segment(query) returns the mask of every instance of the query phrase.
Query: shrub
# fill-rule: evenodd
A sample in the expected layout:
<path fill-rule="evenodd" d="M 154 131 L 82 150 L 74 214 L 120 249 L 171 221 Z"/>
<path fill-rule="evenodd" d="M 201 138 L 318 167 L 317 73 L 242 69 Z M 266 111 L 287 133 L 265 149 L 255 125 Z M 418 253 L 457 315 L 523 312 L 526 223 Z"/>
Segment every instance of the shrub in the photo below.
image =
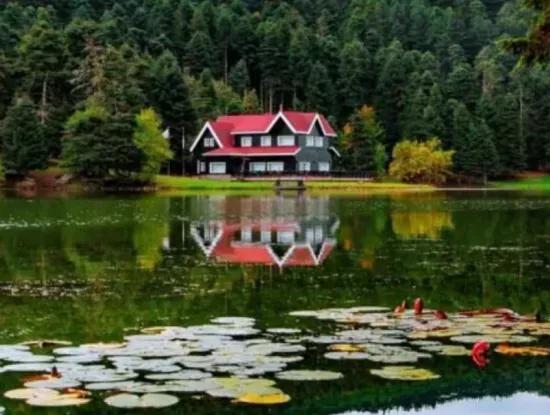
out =
<path fill-rule="evenodd" d="M 433 138 L 427 141 L 407 140 L 402 141 L 395 146 L 393 152 L 393 160 L 390 165 L 389 172 L 391 176 L 404 182 L 413 183 L 427 183 L 439 185 L 445 182 L 451 173 L 454 151 L 444 151 L 441 147 L 441 143 L 438 138 Z"/>

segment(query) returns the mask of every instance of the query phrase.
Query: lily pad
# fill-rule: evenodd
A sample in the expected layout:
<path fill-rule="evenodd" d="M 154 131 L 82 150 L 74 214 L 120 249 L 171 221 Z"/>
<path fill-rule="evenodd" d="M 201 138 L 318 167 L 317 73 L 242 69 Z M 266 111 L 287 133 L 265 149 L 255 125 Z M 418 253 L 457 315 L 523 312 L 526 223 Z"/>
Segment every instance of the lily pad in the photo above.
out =
<path fill-rule="evenodd" d="M 324 357 L 331 360 L 365 360 L 369 359 L 370 355 L 366 353 L 362 352 L 329 352 L 324 354 Z"/>
<path fill-rule="evenodd" d="M 271 328 L 266 330 L 267 333 L 278 335 L 289 335 L 300 334 L 301 330 L 300 329 L 286 328 Z"/>
<path fill-rule="evenodd" d="M 238 397 L 234 402 L 242 403 L 260 405 L 271 405 L 282 404 L 290 401 L 291 399 L 289 395 L 282 393 L 278 393 L 267 395 L 260 395 L 251 393 L 247 393 Z"/>
<path fill-rule="evenodd" d="M 370 373 L 376 376 L 381 377 L 385 379 L 395 380 L 412 381 L 420 381 L 436 379 L 440 378 L 440 376 L 426 369 L 417 368 L 410 366 L 386 366 L 381 369 L 374 369 L 370 370 Z"/>
<path fill-rule="evenodd" d="M 458 345 L 435 345 L 431 346 L 427 346 L 421 347 L 421 350 L 438 354 L 444 356 L 468 356 L 472 353 L 466 347 Z"/>
<path fill-rule="evenodd" d="M 8 391 L 4 395 L 7 399 L 18 400 L 26 400 L 38 398 L 49 398 L 57 396 L 60 394 L 57 390 L 50 389 L 40 388 L 42 389 L 34 388 L 22 388 Z"/>
<path fill-rule="evenodd" d="M 516 347 L 510 346 L 506 344 L 501 344 L 495 348 L 495 352 L 506 355 L 515 356 L 550 356 L 550 347 Z"/>
<path fill-rule="evenodd" d="M 86 389 L 90 391 L 127 391 L 132 387 L 136 386 L 141 384 L 134 381 L 121 381 L 119 382 L 105 382 L 91 383 L 86 385 Z"/>
<path fill-rule="evenodd" d="M 69 394 L 63 394 L 54 397 L 48 398 L 35 398 L 27 400 L 26 403 L 31 406 L 44 407 L 60 407 L 77 406 L 81 406 L 86 404 L 90 402 L 90 399 L 80 397 Z"/>
<path fill-rule="evenodd" d="M 27 382 L 23 385 L 27 388 L 50 389 L 56 389 L 60 390 L 79 387 L 81 384 L 80 382 L 73 379 L 67 378 L 51 378 L 53 379 L 42 380 Z"/>
<path fill-rule="evenodd" d="M 533 337 L 521 335 L 489 335 L 477 334 L 475 335 L 467 335 L 451 337 L 451 341 L 459 343 L 474 344 L 480 341 L 485 341 L 489 343 L 531 343 L 537 340 Z"/>
<path fill-rule="evenodd" d="M 157 408 L 163 408 L 172 406 L 178 403 L 179 399 L 175 396 L 164 394 L 146 394 L 141 396 L 132 394 L 122 393 L 106 398 L 105 403 L 110 406 L 123 409 L 134 409 Z"/>
<path fill-rule="evenodd" d="M 188 370 L 171 373 L 158 373 L 145 375 L 146 379 L 158 381 L 173 380 L 199 380 L 211 377 L 213 376 L 210 373 L 197 370 Z"/>
<path fill-rule="evenodd" d="M 22 343 L 22 345 L 31 347 L 40 348 L 46 348 L 59 347 L 70 346 L 72 343 L 68 341 L 58 340 L 45 339 L 42 339 L 38 340 L 29 341 Z"/>
<path fill-rule="evenodd" d="M 280 372 L 275 375 L 276 379 L 291 381 L 324 381 L 335 380 L 343 378 L 343 374 L 338 372 L 318 370 L 290 370 L 288 371 Z"/>

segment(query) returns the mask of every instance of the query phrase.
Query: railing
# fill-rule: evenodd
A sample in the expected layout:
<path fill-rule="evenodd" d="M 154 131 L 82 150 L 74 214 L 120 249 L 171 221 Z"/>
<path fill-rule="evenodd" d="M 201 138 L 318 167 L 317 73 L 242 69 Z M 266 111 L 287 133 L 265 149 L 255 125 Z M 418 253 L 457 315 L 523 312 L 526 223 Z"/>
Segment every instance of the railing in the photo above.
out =
<path fill-rule="evenodd" d="M 298 176 L 302 177 L 337 178 L 347 178 L 351 179 L 355 178 L 360 179 L 370 179 L 374 178 L 373 172 L 367 171 L 355 171 L 335 170 L 323 172 L 317 171 L 291 170 L 286 170 L 282 172 L 250 172 L 250 171 L 239 173 L 237 176 L 245 178 L 269 178 L 276 177 L 274 178 L 294 177 Z"/>

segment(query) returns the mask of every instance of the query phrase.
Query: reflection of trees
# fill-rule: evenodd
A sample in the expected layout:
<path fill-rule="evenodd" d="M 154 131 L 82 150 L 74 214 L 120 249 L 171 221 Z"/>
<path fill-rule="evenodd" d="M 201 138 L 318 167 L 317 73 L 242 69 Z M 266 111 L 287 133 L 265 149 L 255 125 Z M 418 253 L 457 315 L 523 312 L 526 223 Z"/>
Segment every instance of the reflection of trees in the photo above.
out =
<path fill-rule="evenodd" d="M 440 239 L 442 230 L 453 229 L 453 222 L 451 213 L 444 211 L 407 212 L 392 211 L 391 216 L 393 232 L 399 237 L 405 239 L 411 239 L 421 237 L 432 239 Z"/>
<path fill-rule="evenodd" d="M 144 269 L 153 270 L 157 264 L 161 262 L 163 258 L 162 249 L 163 240 L 168 237 L 169 232 L 168 213 L 169 204 L 167 199 L 151 197 L 138 200 L 135 207 L 135 213 L 137 220 L 134 228 L 133 237 L 133 243 L 136 250 L 137 259 L 137 263 L 139 267 Z"/>
<path fill-rule="evenodd" d="M 434 239 L 439 239 L 443 231 L 447 229 L 452 230 L 454 226 L 451 212 L 444 205 L 446 198 L 444 194 L 440 193 L 426 193 L 417 195 L 403 194 L 396 194 L 391 197 L 391 217 L 393 232 L 399 237 L 405 239 L 423 238 Z"/>

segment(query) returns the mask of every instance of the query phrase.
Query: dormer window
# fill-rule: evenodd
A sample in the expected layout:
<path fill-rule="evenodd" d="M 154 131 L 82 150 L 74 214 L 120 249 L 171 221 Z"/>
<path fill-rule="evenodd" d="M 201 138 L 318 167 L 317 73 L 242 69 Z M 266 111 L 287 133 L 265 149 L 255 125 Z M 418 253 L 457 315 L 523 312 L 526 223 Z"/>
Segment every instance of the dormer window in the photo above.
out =
<path fill-rule="evenodd" d="M 278 146 L 294 146 L 295 144 L 295 137 L 292 135 L 281 135 L 277 137 L 277 142 Z"/>
<path fill-rule="evenodd" d="M 315 146 L 318 147 L 323 147 L 323 137 L 321 136 L 316 136 L 315 139 Z"/>
<path fill-rule="evenodd" d="M 272 145 L 272 137 L 268 135 L 264 135 L 266 136 L 261 136 L 261 146 L 264 147 L 271 147 Z"/>
<path fill-rule="evenodd" d="M 214 138 L 212 138 L 208 137 L 204 139 L 204 147 L 207 148 L 211 148 L 215 147 L 215 142 Z"/>
<path fill-rule="evenodd" d="M 306 136 L 306 146 L 309 147 L 314 147 L 315 145 L 315 137 L 310 135 Z"/>
<path fill-rule="evenodd" d="M 251 147 L 252 145 L 252 137 L 250 136 L 242 136 L 241 139 L 241 147 Z"/>

